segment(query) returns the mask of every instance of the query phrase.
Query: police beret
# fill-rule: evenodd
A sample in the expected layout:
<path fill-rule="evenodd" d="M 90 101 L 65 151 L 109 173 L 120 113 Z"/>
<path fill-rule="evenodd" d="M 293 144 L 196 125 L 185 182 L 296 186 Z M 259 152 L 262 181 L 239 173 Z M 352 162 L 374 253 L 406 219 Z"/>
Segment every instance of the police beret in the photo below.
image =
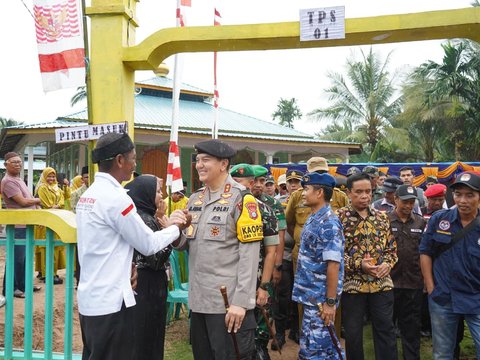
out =
<path fill-rule="evenodd" d="M 480 191 L 480 176 L 477 174 L 473 172 L 464 172 L 457 176 L 457 177 L 454 184 L 450 185 L 450 188 L 454 189 L 455 188 L 459 185 L 465 185 L 476 191 Z"/>
<path fill-rule="evenodd" d="M 267 175 L 268 171 L 266 168 L 260 165 L 253 165 L 254 176 L 255 178 L 260 177 L 264 177 Z"/>
<path fill-rule="evenodd" d="M 300 171 L 294 170 L 288 170 L 286 174 L 286 180 L 287 182 L 292 179 L 296 179 L 301 180 L 303 179 L 304 173 Z"/>
<path fill-rule="evenodd" d="M 443 184 L 433 184 L 435 185 L 431 185 L 426 191 L 425 189 L 424 195 L 428 198 L 443 196 L 446 194 L 447 187 Z"/>
<path fill-rule="evenodd" d="M 230 174 L 232 177 L 236 177 L 240 178 L 245 177 L 253 177 L 254 175 L 254 171 L 252 165 L 243 163 L 242 164 L 238 164 L 234 166 L 230 169 Z"/>
<path fill-rule="evenodd" d="M 408 185 L 402 185 L 397 188 L 395 195 L 396 196 L 402 200 L 417 199 L 417 191 L 414 186 Z"/>
<path fill-rule="evenodd" d="M 312 173 L 307 173 L 307 174 L 303 176 L 302 182 L 302 186 L 309 185 L 322 185 L 331 187 L 335 187 L 336 181 L 335 183 L 335 178 L 331 175 L 327 173 L 323 173 L 321 174 L 314 172 Z"/>
<path fill-rule="evenodd" d="M 403 181 L 396 177 L 392 177 L 387 177 L 384 182 L 382 188 L 383 191 L 388 193 L 395 192 L 399 186 L 403 185 Z"/>
<path fill-rule="evenodd" d="M 229 159 L 233 157 L 237 152 L 229 145 L 218 139 L 213 139 L 211 140 L 204 141 L 196 144 L 195 147 L 197 154 L 202 154 L 204 153 L 215 157 L 219 159 Z"/>
<path fill-rule="evenodd" d="M 274 180 L 273 176 L 269 175 L 269 177 L 268 175 L 265 182 L 266 184 L 269 183 L 275 184 L 275 178 Z"/>

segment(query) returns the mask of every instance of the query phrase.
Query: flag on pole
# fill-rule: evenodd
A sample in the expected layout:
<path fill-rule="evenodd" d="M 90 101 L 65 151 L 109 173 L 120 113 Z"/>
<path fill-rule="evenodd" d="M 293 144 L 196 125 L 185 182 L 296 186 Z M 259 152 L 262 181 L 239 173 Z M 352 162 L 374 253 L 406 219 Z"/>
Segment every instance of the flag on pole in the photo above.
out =
<path fill-rule="evenodd" d="M 80 4 L 78 0 L 34 0 L 33 10 L 35 19 L 36 38 L 39 55 L 40 70 L 42 78 L 44 92 L 52 91 L 65 88 L 76 87 L 85 85 L 85 64 L 84 59 L 85 55 L 82 24 L 81 17 L 82 16 Z"/>
<path fill-rule="evenodd" d="M 218 108 L 219 94 L 217 86 L 217 52 L 214 52 L 214 117 L 212 129 L 212 138 L 217 139 L 218 137 Z M 214 9 L 214 26 L 219 26 L 220 24 L 221 16 L 219 11 L 215 8 Z"/>
<path fill-rule="evenodd" d="M 179 153 L 178 138 L 179 106 L 179 102 L 181 82 L 181 77 L 183 66 L 183 60 L 181 54 L 176 54 L 174 64 L 174 76 L 172 100 L 172 120 L 167 171 L 167 178 L 166 185 L 171 187 L 171 192 L 177 192 L 183 189 L 183 182 L 182 178 Z M 177 27 L 181 27 L 185 26 L 185 17 L 182 11 L 182 6 L 191 6 L 191 0 L 177 0 L 177 7 L 176 11 Z"/>

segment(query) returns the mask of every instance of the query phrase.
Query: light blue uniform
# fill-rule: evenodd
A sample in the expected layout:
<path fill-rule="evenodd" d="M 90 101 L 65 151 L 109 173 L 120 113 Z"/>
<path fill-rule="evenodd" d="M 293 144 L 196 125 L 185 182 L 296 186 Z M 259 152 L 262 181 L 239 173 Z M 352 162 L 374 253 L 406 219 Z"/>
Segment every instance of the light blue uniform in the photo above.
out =
<path fill-rule="evenodd" d="M 339 359 L 328 330 L 323 321 L 319 316 L 317 304 L 326 302 L 326 285 L 327 261 L 334 261 L 340 263 L 339 275 L 337 287 L 337 298 L 339 299 L 342 291 L 344 264 L 343 256 L 344 250 L 344 237 L 341 223 L 328 204 L 309 217 L 304 226 L 301 236 L 301 244 L 299 252 L 298 262 L 293 291 L 293 300 L 304 305 L 304 312 L 302 326 L 302 334 L 300 340 L 300 346 L 299 359 Z"/>

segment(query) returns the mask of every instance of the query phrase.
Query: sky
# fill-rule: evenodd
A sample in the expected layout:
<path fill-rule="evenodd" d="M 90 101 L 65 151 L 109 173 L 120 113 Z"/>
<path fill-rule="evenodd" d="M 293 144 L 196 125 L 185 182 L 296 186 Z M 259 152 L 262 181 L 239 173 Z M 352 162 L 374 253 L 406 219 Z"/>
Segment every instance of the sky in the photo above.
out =
<path fill-rule="evenodd" d="M 369 51 L 369 46 L 244 52 L 223 52 L 218 54 L 218 87 L 220 94 L 220 106 L 265 120 L 270 121 L 280 98 L 296 98 L 305 118 L 295 123 L 295 129 L 312 134 L 318 131 L 322 125 L 308 120 L 306 114 L 316 108 L 327 105 L 328 99 L 323 90 L 329 86 L 328 72 L 344 72 L 346 59 L 352 56 L 360 56 L 360 50 Z M 0 116 L 30 123 L 53 121 L 59 116 L 66 115 L 84 108 L 86 103 L 71 108 L 70 100 L 76 89 L 59 90 L 45 94 L 42 89 L 35 36 L 34 21 L 25 7 L 32 8 L 32 0 L 4 0 L 2 4 L 3 16 L 0 26 L 2 37 L 0 60 Z M 328 1 L 296 0 L 223 0 L 192 0 L 192 6 L 187 15 L 187 25 L 213 25 L 213 8 L 217 6 L 222 16 L 222 25 L 299 21 L 299 9 L 345 5 L 346 18 L 350 18 L 463 8 L 470 7 L 471 0 L 361 0 L 332 0 Z M 377 45 L 372 47 L 384 60 L 391 51 L 389 71 L 401 73 L 428 60 L 441 61 L 442 55 L 441 41 L 424 41 L 418 42 Z M 175 16 L 176 0 L 143 0 L 137 3 L 137 17 L 140 25 L 136 33 L 137 43 L 159 29 L 175 26 Z M 209 53 L 184 54 L 183 82 L 204 89 L 213 91 L 213 55 Z M 136 74 L 136 80 L 143 80 L 154 76 L 153 72 L 139 70 Z M 173 57 L 166 59 L 173 77 Z"/>

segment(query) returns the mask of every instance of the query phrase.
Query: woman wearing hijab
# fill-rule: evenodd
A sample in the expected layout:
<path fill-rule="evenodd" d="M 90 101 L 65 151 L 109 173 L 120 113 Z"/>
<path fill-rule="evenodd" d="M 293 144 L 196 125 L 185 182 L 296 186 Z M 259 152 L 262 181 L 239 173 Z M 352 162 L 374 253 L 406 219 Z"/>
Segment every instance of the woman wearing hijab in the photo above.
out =
<path fill-rule="evenodd" d="M 43 171 L 39 182 L 36 189 L 36 195 L 41 201 L 41 205 L 42 209 L 63 209 L 65 204 L 64 191 L 58 186 L 56 170 L 50 167 L 46 167 Z M 57 274 L 57 269 L 64 269 L 66 265 L 64 247 L 62 246 L 55 246 L 54 255 L 54 279 L 53 281 L 55 285 L 64 283 L 63 281 Z M 40 278 L 44 282 L 46 271 L 46 250 L 45 246 L 37 246 L 35 254 L 36 260 L 36 267 L 35 269 L 41 273 Z M 46 239 L 46 228 L 42 226 L 36 226 L 35 237 L 37 239 Z M 55 233 L 55 239 L 59 238 Z"/>
<path fill-rule="evenodd" d="M 135 324 L 135 349 L 136 359 L 152 360 L 157 359 L 162 360 L 164 356 L 164 346 L 166 319 L 166 303 L 168 288 L 168 282 L 166 272 L 166 263 L 171 252 L 171 246 L 169 246 L 152 256 L 144 256 L 135 250 L 134 261 L 137 267 L 138 276 L 136 289 Z M 127 192 L 134 202 L 138 213 L 147 226 L 155 232 L 168 225 L 165 215 L 165 207 L 162 198 L 162 179 L 149 175 L 141 175 L 126 185 Z M 161 225 L 156 218 L 160 213 Z"/>

